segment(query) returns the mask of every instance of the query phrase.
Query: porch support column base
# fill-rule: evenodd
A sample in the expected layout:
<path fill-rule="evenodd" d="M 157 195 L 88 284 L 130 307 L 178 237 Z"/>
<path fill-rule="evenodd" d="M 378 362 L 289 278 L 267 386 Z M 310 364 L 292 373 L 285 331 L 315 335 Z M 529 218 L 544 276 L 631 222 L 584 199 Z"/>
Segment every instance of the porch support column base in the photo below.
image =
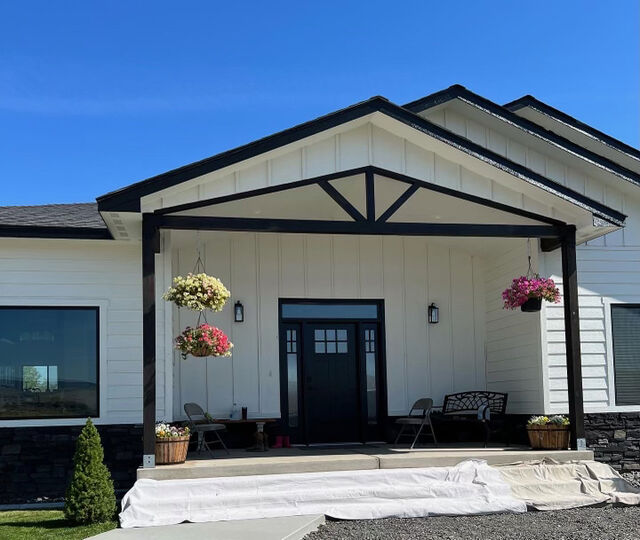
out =
<path fill-rule="evenodd" d="M 583 395 L 581 361 L 577 273 L 576 250 L 576 227 L 570 226 L 564 229 L 561 240 L 564 316 L 568 392 L 569 414 L 572 449 L 582 450 L 586 449 L 586 444 L 584 422 Z"/>

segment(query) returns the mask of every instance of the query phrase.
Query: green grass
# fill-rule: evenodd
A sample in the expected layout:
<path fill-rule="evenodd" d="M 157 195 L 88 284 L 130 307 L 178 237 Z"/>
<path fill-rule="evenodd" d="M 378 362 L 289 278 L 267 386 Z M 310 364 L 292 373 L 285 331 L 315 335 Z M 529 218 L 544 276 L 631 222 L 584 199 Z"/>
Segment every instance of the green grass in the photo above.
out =
<path fill-rule="evenodd" d="M 112 529 L 117 526 L 116 521 L 90 525 L 74 525 L 65 519 L 62 511 L 33 510 L 35 511 L 12 511 L 0 512 L 0 540 L 82 540 L 89 537 Z"/>

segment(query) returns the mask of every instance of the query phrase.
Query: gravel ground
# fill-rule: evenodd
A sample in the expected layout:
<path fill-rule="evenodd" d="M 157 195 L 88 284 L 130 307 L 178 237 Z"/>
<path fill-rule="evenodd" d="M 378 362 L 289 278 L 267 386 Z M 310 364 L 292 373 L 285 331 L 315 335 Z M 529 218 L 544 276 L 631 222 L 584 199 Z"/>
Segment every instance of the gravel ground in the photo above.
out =
<path fill-rule="evenodd" d="M 357 540 L 524 540 L 638 540 L 640 536 L 640 507 L 628 507 L 626 508 L 587 508 L 550 512 L 531 512 L 523 514 L 500 514 L 484 516 L 439 517 L 411 519 L 387 519 L 360 521 L 329 521 L 317 531 L 306 536 L 304 540 Z"/>

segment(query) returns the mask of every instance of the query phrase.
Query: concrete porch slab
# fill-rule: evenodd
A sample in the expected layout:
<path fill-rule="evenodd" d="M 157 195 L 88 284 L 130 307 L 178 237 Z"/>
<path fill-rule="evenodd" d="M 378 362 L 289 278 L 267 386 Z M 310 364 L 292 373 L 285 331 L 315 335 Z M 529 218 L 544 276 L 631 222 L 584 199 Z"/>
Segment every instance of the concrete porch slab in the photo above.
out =
<path fill-rule="evenodd" d="M 124 529 L 116 529 L 92 537 L 88 540 L 173 540 L 177 538 L 181 540 L 200 540 L 210 538 L 218 538 L 226 540 L 244 540 L 257 537 L 261 540 L 299 540 L 325 523 L 325 517 L 321 515 L 314 516 L 292 516 L 276 518 L 198 523 L 184 523 L 177 525 Z"/>
<path fill-rule="evenodd" d="M 298 448 L 271 450 L 258 455 L 239 450 L 232 451 L 230 456 L 219 454 L 211 459 L 190 459 L 183 464 L 171 465 L 160 465 L 151 469 L 138 469 L 137 479 L 148 478 L 158 480 L 187 479 L 253 475 L 401 468 L 452 466 L 469 459 L 483 459 L 490 465 L 502 465 L 525 461 L 537 461 L 548 458 L 560 462 L 593 460 L 593 451 L 536 451 L 521 447 L 492 447 L 488 448 L 454 447 L 422 448 L 411 450 L 381 444 L 347 448 Z"/>

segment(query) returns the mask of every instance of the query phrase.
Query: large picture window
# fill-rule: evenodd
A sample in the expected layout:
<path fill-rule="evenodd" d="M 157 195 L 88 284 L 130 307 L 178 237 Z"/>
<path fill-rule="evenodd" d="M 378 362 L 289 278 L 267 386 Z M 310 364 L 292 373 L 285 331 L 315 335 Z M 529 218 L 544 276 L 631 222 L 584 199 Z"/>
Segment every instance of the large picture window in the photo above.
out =
<path fill-rule="evenodd" d="M 0 307 L 0 419 L 35 418 L 66 418 L 98 416 L 99 310 L 93 307 L 6 307 Z"/>
<path fill-rule="evenodd" d="M 616 400 L 616 405 L 640 405 L 640 305 L 621 304 L 611 306 L 615 382 Z"/>

